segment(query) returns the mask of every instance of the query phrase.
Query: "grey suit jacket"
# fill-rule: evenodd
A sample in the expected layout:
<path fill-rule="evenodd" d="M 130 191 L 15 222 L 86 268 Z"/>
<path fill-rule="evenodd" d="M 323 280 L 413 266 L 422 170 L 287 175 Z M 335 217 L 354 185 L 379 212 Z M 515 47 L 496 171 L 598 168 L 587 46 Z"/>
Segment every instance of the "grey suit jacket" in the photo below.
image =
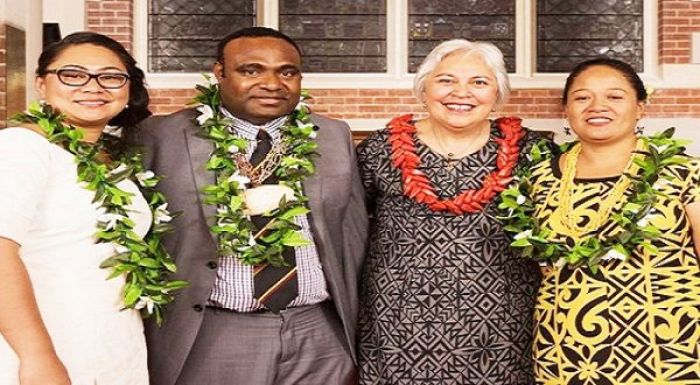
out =
<path fill-rule="evenodd" d="M 130 140 L 135 145 L 143 146 L 145 153 L 145 167 L 164 177 L 158 188 L 168 196 L 170 211 L 180 211 L 181 215 L 174 220 L 175 230 L 165 238 L 164 243 L 178 265 L 177 278 L 187 280 L 190 285 L 178 294 L 175 301 L 166 308 L 164 325 L 159 327 L 150 321 L 146 325 L 149 365 L 152 385 L 174 385 L 197 336 L 204 314 L 203 310 L 215 281 L 216 269 L 208 263 L 218 260 L 216 238 L 210 232 L 208 227 L 216 211 L 215 207 L 203 204 L 201 190 L 215 181 L 215 175 L 204 168 L 214 144 L 196 135 L 201 129 L 193 123 L 198 112 L 192 108 L 166 116 L 158 116 L 145 119 Z M 312 216 L 312 229 L 331 296 L 342 322 L 351 353 L 355 358 L 355 340 L 358 305 L 358 281 L 367 239 L 367 218 L 364 203 L 364 195 L 356 166 L 355 156 L 348 125 L 343 122 L 312 114 L 312 121 L 320 127 L 317 138 L 319 156 L 315 161 L 318 171 L 304 182 L 304 186 Z M 236 335 L 231 335 L 231 343 L 236 344 Z"/>

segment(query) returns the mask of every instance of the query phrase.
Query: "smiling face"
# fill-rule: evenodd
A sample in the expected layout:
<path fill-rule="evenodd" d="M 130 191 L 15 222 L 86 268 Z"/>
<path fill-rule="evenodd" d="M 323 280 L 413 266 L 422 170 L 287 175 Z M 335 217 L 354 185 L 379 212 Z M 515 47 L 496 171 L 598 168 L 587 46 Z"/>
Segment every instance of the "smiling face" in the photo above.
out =
<path fill-rule="evenodd" d="M 620 71 L 607 66 L 600 65 L 591 67 L 581 72 L 573 81 L 567 95 L 567 102 L 565 106 L 565 111 L 572 128 L 583 143 L 613 143 L 623 140 L 627 140 L 634 135 L 635 128 L 644 111 L 644 102 L 637 100 L 637 94 L 630 82 Z"/>
<path fill-rule="evenodd" d="M 86 129 L 102 130 L 112 118 L 119 114 L 125 107 L 129 99 L 129 81 L 123 87 L 116 89 L 106 89 L 99 85 L 94 78 L 82 86 L 71 86 L 63 84 L 55 73 L 48 73 L 36 79 L 36 87 L 42 99 L 65 114 L 67 123 Z M 77 69 L 86 71 L 92 74 L 99 73 L 127 73 L 126 67 L 115 53 L 108 49 L 100 46 L 89 44 L 81 44 L 68 47 L 48 66 L 47 70 L 68 69 Z"/>
<path fill-rule="evenodd" d="M 495 106 L 498 95 L 498 88 L 495 74 L 478 54 L 463 52 L 456 52 L 444 58 L 439 64 L 426 78 L 423 99 L 430 117 L 431 124 L 450 130 L 458 131 L 478 128 L 488 123 L 488 116 Z"/>
<path fill-rule="evenodd" d="M 214 72 L 220 85 L 222 99 L 226 108 L 235 116 L 255 124 L 262 124 L 279 117 L 289 114 L 299 102 L 301 85 L 301 60 L 299 54 L 292 45 L 281 39 L 270 37 L 243 37 L 231 41 L 224 47 L 224 63 L 215 63 Z"/>

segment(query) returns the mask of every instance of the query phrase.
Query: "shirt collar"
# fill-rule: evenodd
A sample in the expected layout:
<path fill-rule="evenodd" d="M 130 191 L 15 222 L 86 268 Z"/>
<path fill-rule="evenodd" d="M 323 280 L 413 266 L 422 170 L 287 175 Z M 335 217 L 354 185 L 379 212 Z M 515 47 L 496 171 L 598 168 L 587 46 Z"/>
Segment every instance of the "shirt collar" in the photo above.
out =
<path fill-rule="evenodd" d="M 265 130 L 271 137 L 274 142 L 279 141 L 281 137 L 281 132 L 280 128 L 284 125 L 288 118 L 288 115 L 279 117 L 261 125 L 257 125 L 237 117 L 230 113 L 225 107 L 221 106 L 221 110 L 222 114 L 231 120 L 233 124 L 228 128 L 247 140 L 254 140 L 261 129 Z"/>

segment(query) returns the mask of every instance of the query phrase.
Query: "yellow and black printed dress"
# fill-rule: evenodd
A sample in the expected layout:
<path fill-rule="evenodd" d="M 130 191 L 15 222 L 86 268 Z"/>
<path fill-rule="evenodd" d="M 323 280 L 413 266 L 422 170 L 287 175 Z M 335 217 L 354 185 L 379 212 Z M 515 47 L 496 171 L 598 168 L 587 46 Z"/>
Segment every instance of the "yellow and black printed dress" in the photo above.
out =
<path fill-rule="evenodd" d="M 689 163 L 667 167 L 663 174 L 676 178 L 671 181 L 660 181 L 654 186 L 666 195 L 657 201 L 649 219 L 663 234 L 652 242 L 659 250 L 655 253 L 638 250 L 626 261 L 614 260 L 603 261 L 596 274 L 586 268 L 545 268 L 535 310 L 535 327 L 533 351 L 537 384 L 551 385 L 689 385 L 700 384 L 700 270 L 684 206 L 700 199 L 700 162 L 689 157 Z M 557 158 L 536 167 L 533 173 L 534 199 L 537 204 L 536 214 L 558 239 L 570 241 L 574 239 L 563 224 L 558 195 L 561 185 L 561 174 Z M 573 196 L 574 218 L 579 218 L 582 225 L 596 213 L 617 179 L 613 178 L 576 180 Z M 622 231 L 611 219 L 603 225 L 605 235 Z"/>

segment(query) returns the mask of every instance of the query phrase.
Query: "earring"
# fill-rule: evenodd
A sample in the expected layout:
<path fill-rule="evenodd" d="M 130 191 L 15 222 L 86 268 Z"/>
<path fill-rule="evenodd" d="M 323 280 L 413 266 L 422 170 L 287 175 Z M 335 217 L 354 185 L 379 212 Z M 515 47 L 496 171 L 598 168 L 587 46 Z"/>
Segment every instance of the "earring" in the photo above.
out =
<path fill-rule="evenodd" d="M 129 104 L 126 104 L 124 108 L 124 109 L 128 109 L 129 108 Z"/>
<path fill-rule="evenodd" d="M 643 135 L 645 126 L 637 126 L 635 129 L 635 135 Z"/>

